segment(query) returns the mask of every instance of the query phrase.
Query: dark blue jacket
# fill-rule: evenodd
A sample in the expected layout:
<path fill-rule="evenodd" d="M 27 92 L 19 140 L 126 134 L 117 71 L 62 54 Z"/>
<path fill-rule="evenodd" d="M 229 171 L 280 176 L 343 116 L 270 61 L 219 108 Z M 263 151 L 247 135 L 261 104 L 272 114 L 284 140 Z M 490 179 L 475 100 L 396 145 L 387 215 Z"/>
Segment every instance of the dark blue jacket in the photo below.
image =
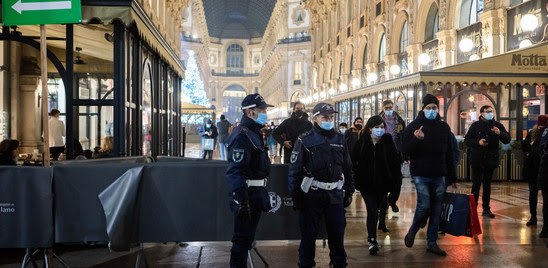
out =
<path fill-rule="evenodd" d="M 468 130 L 465 136 L 465 143 L 470 149 L 471 154 L 470 159 L 470 165 L 493 169 L 499 166 L 499 141 L 505 144 L 510 143 L 511 137 L 502 124 L 494 120 L 486 120 L 480 116 L 480 120 L 473 123 Z M 480 139 L 486 139 L 489 145 L 485 146 L 479 145 Z M 497 127 L 500 131 L 500 135 L 496 135 L 496 132 L 491 131 L 492 127 Z"/>
<path fill-rule="evenodd" d="M 270 172 L 270 161 L 265 147 L 259 134 L 260 130 L 263 126 L 256 123 L 251 119 L 244 115 L 241 120 L 241 124 L 233 130 L 227 141 L 229 150 L 228 155 L 228 167 L 226 173 L 226 178 L 230 193 L 232 198 L 239 202 L 249 200 L 251 207 L 259 207 L 266 211 L 270 210 L 270 203 L 267 191 L 264 187 L 247 187 L 246 180 L 257 180 L 267 178 Z"/>
<path fill-rule="evenodd" d="M 411 161 L 410 170 L 412 176 L 433 177 L 447 177 L 446 182 L 456 182 L 454 166 L 451 132 L 449 125 L 441 120 L 439 113 L 436 118 L 431 120 L 426 118 L 423 111 L 420 111 L 416 119 L 410 123 L 404 132 L 403 153 L 409 156 Z M 415 137 L 414 132 L 421 127 L 424 134 L 424 139 L 420 140 Z"/>
<path fill-rule="evenodd" d="M 354 179 L 352 169 L 352 165 L 347 144 L 342 134 L 334 131 L 325 131 L 315 124 L 312 130 L 301 135 L 297 140 L 291 156 L 291 163 L 289 171 L 288 184 L 289 191 L 293 192 L 300 189 L 300 185 L 303 177 L 312 175 L 315 180 L 323 182 L 336 182 L 341 180 L 343 173 L 345 181 L 343 188 L 347 194 L 351 194 L 355 192 L 354 183 Z M 305 195 L 328 193 L 330 204 L 341 204 L 343 200 L 343 191 L 337 189 L 328 191 L 319 189 L 315 191 L 311 190 Z"/>

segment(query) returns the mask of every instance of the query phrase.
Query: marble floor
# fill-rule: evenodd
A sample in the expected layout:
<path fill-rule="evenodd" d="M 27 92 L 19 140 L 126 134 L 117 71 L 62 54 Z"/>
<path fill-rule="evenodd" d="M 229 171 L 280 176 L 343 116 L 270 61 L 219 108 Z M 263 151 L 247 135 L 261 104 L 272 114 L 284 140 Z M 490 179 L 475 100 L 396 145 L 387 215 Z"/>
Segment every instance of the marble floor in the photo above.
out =
<path fill-rule="evenodd" d="M 528 198 L 528 187 L 526 183 L 511 182 L 497 182 L 492 184 L 492 211 L 497 215 L 493 220 L 481 217 L 481 204 L 479 211 L 483 234 L 474 238 L 440 235 L 438 242 L 441 248 L 448 252 L 445 258 L 426 253 L 426 234 L 424 228 L 418 233 L 413 248 L 406 248 L 403 239 L 412 221 L 416 200 L 415 190 L 409 179 L 404 179 L 401 197 L 398 202 L 400 213 L 389 212 L 387 223 L 389 233 L 377 233 L 381 249 L 377 256 L 369 256 L 367 248 L 365 218 L 365 206 L 360 195 L 356 194 L 353 203 L 347 211 L 347 225 L 345 237 L 345 246 L 348 256 L 349 267 L 538 267 L 548 267 L 548 240 L 537 238 L 542 226 L 542 217 L 539 218 L 539 226 L 527 227 L 525 224 L 529 217 Z M 174 243 L 162 244 L 146 244 L 146 254 L 151 267 L 227 267 L 231 242 L 193 242 L 180 246 Z M 136 248 L 129 252 L 113 253 L 104 247 L 58 247 L 54 250 L 72 267 L 135 267 L 136 255 Z M 296 267 L 298 256 L 297 252 L 299 241 L 258 241 L 257 246 L 261 253 L 272 267 Z M 0 267 L 19 267 L 24 254 L 23 250 L 3 249 L 0 252 Z M 317 240 L 316 261 L 318 267 L 329 267 L 329 250 L 322 245 L 322 240 Z M 470 193 L 471 183 L 459 183 L 458 193 Z M 255 267 L 264 267 L 257 255 L 253 253 Z M 542 210 L 542 201 L 539 202 L 538 212 Z M 60 263 L 54 263 L 59 267 Z"/>

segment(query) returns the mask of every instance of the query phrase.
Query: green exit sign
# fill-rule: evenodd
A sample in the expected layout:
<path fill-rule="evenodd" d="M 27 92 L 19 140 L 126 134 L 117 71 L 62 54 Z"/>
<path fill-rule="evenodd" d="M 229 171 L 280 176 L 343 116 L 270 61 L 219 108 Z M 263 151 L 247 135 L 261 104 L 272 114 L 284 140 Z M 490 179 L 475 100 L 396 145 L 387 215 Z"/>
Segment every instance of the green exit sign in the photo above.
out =
<path fill-rule="evenodd" d="M 34 0 L 2 0 L 2 18 L 4 26 L 27 25 L 52 24 L 80 23 L 82 18 L 81 11 L 81 1 L 79 0 L 56 1 Z"/>

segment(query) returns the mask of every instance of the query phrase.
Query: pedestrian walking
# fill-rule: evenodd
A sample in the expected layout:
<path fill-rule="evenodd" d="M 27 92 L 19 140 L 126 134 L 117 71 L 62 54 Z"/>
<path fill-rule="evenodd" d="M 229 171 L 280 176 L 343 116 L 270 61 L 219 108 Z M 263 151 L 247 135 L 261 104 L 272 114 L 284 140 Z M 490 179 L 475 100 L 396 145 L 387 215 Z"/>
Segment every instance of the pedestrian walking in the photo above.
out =
<path fill-rule="evenodd" d="M 230 134 L 229 135 L 229 130 L 231 126 L 231 124 L 226 118 L 224 114 L 220 116 L 220 122 L 217 123 L 218 139 L 219 146 L 221 159 L 222 160 L 226 161 L 227 159 L 227 152 L 228 148 L 227 143 L 227 139 Z"/>
<path fill-rule="evenodd" d="M 207 119 L 206 121 L 206 125 L 200 130 L 200 135 L 202 138 L 202 145 L 203 147 L 206 141 L 211 143 L 212 141 L 213 145 L 212 148 L 202 148 L 202 158 L 211 160 L 213 155 L 213 152 L 215 148 L 215 139 L 217 138 L 218 134 L 217 128 L 213 125 L 211 119 Z"/>
<path fill-rule="evenodd" d="M 304 103 L 300 102 L 296 102 L 293 107 L 293 111 L 290 117 L 282 122 L 275 130 L 273 133 L 273 136 L 283 149 L 283 154 L 284 158 L 283 163 L 290 163 L 290 158 L 293 148 L 297 139 L 301 134 L 306 132 L 312 129 L 312 124 L 309 120 L 308 115 L 305 111 L 305 107 Z"/>

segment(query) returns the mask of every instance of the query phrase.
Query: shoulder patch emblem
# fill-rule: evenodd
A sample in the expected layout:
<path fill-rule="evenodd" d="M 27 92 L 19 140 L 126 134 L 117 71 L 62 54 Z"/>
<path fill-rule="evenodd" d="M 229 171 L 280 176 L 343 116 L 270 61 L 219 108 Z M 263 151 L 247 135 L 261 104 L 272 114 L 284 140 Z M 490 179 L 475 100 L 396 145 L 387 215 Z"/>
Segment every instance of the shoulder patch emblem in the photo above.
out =
<path fill-rule="evenodd" d="M 299 152 L 297 151 L 293 151 L 291 155 L 290 161 L 291 163 L 295 163 L 297 161 L 299 154 Z"/>
<path fill-rule="evenodd" d="M 232 154 L 232 158 L 233 162 L 238 163 L 242 162 L 242 161 L 244 158 L 244 152 L 246 152 L 242 149 L 234 149 Z"/>

